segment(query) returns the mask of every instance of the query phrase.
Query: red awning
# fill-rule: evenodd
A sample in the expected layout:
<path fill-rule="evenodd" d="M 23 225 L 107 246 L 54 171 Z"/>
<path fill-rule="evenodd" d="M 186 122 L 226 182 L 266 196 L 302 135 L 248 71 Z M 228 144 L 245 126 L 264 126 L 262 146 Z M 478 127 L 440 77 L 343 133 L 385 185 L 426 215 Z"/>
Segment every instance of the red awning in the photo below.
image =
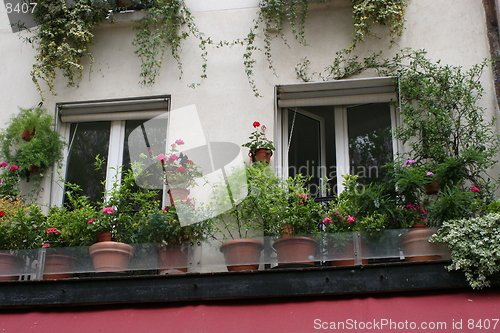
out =
<path fill-rule="evenodd" d="M 214 301 L 203 303 L 177 303 L 106 307 L 102 306 L 90 307 L 53 308 L 36 311 L 30 310 L 4 310 L 0 316 L 0 328 L 2 332 L 69 332 L 73 333 L 106 332 L 132 332 L 136 333 L 157 332 L 313 332 L 323 331 L 356 332 L 377 331 L 381 332 L 394 331 L 432 330 L 438 332 L 465 332 L 500 331 L 500 292 L 491 288 L 481 292 L 448 292 L 436 294 L 422 293 L 377 295 L 369 297 L 344 297 L 284 299 Z"/>

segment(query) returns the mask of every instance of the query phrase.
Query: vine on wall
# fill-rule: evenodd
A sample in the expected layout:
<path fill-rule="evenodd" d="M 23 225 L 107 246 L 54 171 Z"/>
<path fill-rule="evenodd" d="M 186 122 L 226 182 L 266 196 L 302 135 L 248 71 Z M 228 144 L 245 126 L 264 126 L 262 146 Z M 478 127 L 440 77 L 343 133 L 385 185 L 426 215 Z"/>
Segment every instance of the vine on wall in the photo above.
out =
<path fill-rule="evenodd" d="M 153 85 L 160 70 L 165 52 L 169 47 L 171 56 L 176 60 L 182 77 L 181 46 L 183 40 L 192 37 L 198 40 L 202 61 L 200 79 L 207 77 L 207 45 L 214 45 L 220 47 L 231 45 L 241 45 L 245 47 L 243 62 L 246 74 L 255 96 L 260 96 L 253 78 L 255 61 L 254 52 L 264 51 L 270 69 L 274 71 L 271 46 L 274 39 L 278 38 L 288 45 L 284 34 L 288 25 L 296 41 L 303 45 L 307 45 L 305 36 L 307 15 L 310 3 L 328 2 L 333 0 L 261 0 L 258 15 L 246 37 L 231 42 L 225 41 L 214 43 L 210 37 L 206 37 L 196 26 L 193 16 L 183 0 L 142 0 L 140 5 L 147 14 L 134 25 L 137 34 L 132 44 L 137 48 L 135 53 L 141 60 L 140 84 L 145 85 Z M 93 40 L 93 28 L 105 19 L 111 17 L 114 10 L 118 9 L 115 1 L 103 0 L 74 0 L 68 5 L 66 0 L 39 0 L 34 13 L 34 17 L 39 26 L 31 37 L 25 39 L 37 49 L 37 53 L 31 74 L 36 87 L 43 96 L 43 91 L 39 81 L 45 81 L 51 93 L 55 94 L 54 83 L 59 69 L 68 81 L 68 86 L 74 86 L 83 73 L 82 58 L 88 55 L 92 61 L 90 50 Z M 407 0 L 351 0 L 352 4 L 354 23 L 353 44 L 341 52 L 348 53 L 368 35 L 372 35 L 371 28 L 374 23 L 388 26 L 392 41 L 402 34 Z M 256 45 L 257 37 L 262 37 L 264 45 L 263 50 Z"/>

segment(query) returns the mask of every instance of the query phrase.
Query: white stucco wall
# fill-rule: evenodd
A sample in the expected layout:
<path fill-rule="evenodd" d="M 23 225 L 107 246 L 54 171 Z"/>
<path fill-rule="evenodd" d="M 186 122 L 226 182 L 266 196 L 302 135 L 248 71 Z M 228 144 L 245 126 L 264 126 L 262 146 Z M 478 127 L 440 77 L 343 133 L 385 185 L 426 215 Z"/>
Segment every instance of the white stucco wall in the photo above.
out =
<path fill-rule="evenodd" d="M 44 106 L 55 111 L 55 103 L 168 94 L 172 95 L 172 107 L 175 109 L 194 104 L 197 108 L 208 141 L 232 141 L 240 144 L 246 142 L 253 121 L 259 121 L 269 128 L 271 138 L 275 129 L 274 88 L 276 84 L 299 83 L 294 68 L 306 55 L 311 62 L 311 71 L 320 71 L 331 62 L 337 52 L 350 44 L 353 27 L 349 0 L 334 0 L 324 4 L 311 4 L 306 31 L 307 46 L 300 45 L 288 34 L 288 47 L 279 40 L 273 42 L 274 64 L 277 76 L 269 69 L 263 53 L 255 52 L 254 79 L 262 98 L 255 98 L 246 77 L 243 64 L 244 47 L 238 46 L 222 48 L 208 47 L 208 76 L 199 87 L 192 89 L 187 86 L 200 80 L 200 52 L 196 40 L 190 38 L 183 43 L 181 57 L 184 73 L 180 80 L 176 62 L 166 53 L 160 76 L 153 87 L 139 87 L 140 60 L 134 55 L 134 48 L 131 43 L 135 35 L 129 24 L 112 24 L 104 23 L 95 30 L 95 44 L 92 49 L 95 60 L 91 72 L 87 58 L 83 77 L 77 88 L 66 88 L 64 78 L 60 77 L 56 85 L 58 96 L 46 95 Z M 383 39 L 368 38 L 355 52 L 364 57 L 368 52 L 384 50 L 384 56 L 389 57 L 403 47 L 427 50 L 431 59 L 467 68 L 489 57 L 489 50 L 482 1 L 448 0 L 412 0 L 408 7 L 406 17 L 406 29 L 398 44 L 389 49 L 385 28 L 374 28 Z M 18 35 L 11 32 L 5 8 L 0 6 L 0 75 L 2 80 L 0 121 L 4 123 L 19 107 L 33 107 L 41 100 L 29 75 L 35 53 L 30 45 L 22 42 Z M 199 29 L 215 41 L 245 38 L 258 12 L 258 0 L 190 0 L 186 2 L 193 12 Z M 486 71 L 483 77 L 486 93 L 482 103 L 492 115 L 497 112 L 491 72 Z M 44 201 L 48 200 L 48 190 L 44 195 Z"/>

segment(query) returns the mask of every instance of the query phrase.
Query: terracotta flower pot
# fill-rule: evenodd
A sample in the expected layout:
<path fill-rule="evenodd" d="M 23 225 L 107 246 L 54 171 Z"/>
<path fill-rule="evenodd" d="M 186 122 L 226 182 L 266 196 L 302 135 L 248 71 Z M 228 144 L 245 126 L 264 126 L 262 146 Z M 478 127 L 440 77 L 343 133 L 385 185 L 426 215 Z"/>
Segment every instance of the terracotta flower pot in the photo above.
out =
<path fill-rule="evenodd" d="M 90 256 L 93 260 L 94 268 L 95 272 L 116 272 L 123 273 L 128 267 L 129 261 L 133 253 L 133 246 L 124 243 L 109 241 L 104 241 L 96 243 L 89 247 L 89 252 Z"/>
<path fill-rule="evenodd" d="M 112 241 L 112 233 L 110 232 L 106 232 L 104 233 L 100 233 L 96 235 L 97 242 Z"/>
<path fill-rule="evenodd" d="M 228 271 L 258 270 L 259 266 L 261 252 L 264 246 L 262 242 L 252 239 L 235 239 L 224 243 L 221 245 L 220 250 L 224 255 Z"/>
<path fill-rule="evenodd" d="M 0 281 L 18 280 L 21 271 L 24 264 L 23 258 L 18 256 L 7 253 L 0 252 L 0 274 L 3 274 L 0 277 Z"/>
<path fill-rule="evenodd" d="M 351 266 L 356 264 L 356 259 L 345 259 L 347 258 L 351 258 L 355 256 L 355 248 L 352 243 L 341 247 L 336 247 L 334 243 L 330 243 L 327 245 L 329 258 L 332 258 L 331 262 L 332 266 Z M 366 255 L 368 252 L 368 244 L 361 242 L 361 252 Z M 360 260 L 360 264 L 364 265 L 368 264 L 368 258 L 364 258 Z M 334 259 L 336 258 L 345 258 L 343 259 Z"/>
<path fill-rule="evenodd" d="M 188 189 L 182 188 L 170 188 L 168 191 L 170 199 L 171 205 L 173 206 L 175 205 L 175 201 L 180 201 L 185 200 L 187 199 L 190 192 Z"/>
<path fill-rule="evenodd" d="M 55 254 L 50 255 L 46 255 L 45 261 L 43 279 L 60 279 L 73 277 L 74 273 L 70 273 L 74 266 L 76 262 L 76 258 L 67 255 Z"/>
<path fill-rule="evenodd" d="M 316 252 L 319 245 L 318 241 L 312 238 L 299 236 L 282 238 L 275 240 L 273 246 L 277 252 L 278 265 L 298 264 L 313 265 Z"/>
<path fill-rule="evenodd" d="M 416 261 L 439 260 L 443 258 L 439 254 L 443 252 L 443 244 L 431 243 L 428 241 L 429 237 L 435 233 L 435 230 L 427 228 L 425 224 L 419 224 L 413 226 L 411 231 L 401 235 L 400 239 L 406 261 Z"/>
<path fill-rule="evenodd" d="M 438 181 L 433 181 L 433 182 L 426 184 L 424 184 L 424 187 L 426 191 L 427 196 L 428 195 L 433 195 L 438 193 L 439 189 L 439 185 Z"/>
<path fill-rule="evenodd" d="M 183 272 L 188 272 L 188 255 L 184 250 L 182 245 L 168 244 L 170 245 L 161 246 L 158 251 L 159 258 L 158 256 L 160 272 L 163 272 L 175 270 Z"/>
<path fill-rule="evenodd" d="M 259 148 L 254 151 L 249 152 L 250 162 L 253 163 L 258 162 L 265 161 L 270 164 L 271 157 L 273 154 L 272 150 L 270 150 L 266 148 Z"/>

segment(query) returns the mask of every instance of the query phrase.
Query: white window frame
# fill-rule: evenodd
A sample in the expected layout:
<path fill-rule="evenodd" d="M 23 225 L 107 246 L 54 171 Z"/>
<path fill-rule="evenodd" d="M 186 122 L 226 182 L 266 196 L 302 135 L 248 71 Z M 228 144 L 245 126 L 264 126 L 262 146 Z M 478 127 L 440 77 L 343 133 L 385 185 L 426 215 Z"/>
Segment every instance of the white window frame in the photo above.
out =
<path fill-rule="evenodd" d="M 395 82 L 396 78 L 390 77 L 383 78 L 370 78 L 364 79 L 342 80 L 331 82 L 319 82 L 298 84 L 282 85 L 276 87 L 277 129 L 280 139 L 277 144 L 277 165 L 281 167 L 280 175 L 288 178 L 288 121 L 287 110 L 296 109 L 299 113 L 301 107 L 316 106 L 331 106 L 335 119 L 335 132 L 337 184 L 339 193 L 343 191 L 343 176 L 349 173 L 349 155 L 347 109 L 352 106 L 373 103 L 389 103 L 398 101 Z M 391 129 L 393 134 L 400 123 L 400 117 L 394 105 L 390 103 Z M 404 150 L 401 143 L 393 138 L 393 155 Z M 323 144 L 327 145 L 326 141 L 322 139 Z M 322 147 L 323 152 L 326 147 Z"/>
<path fill-rule="evenodd" d="M 76 123 L 103 121 L 110 121 L 111 123 L 106 171 L 106 185 L 105 189 L 108 194 L 115 183 L 120 184 L 121 179 L 117 175 L 117 170 L 123 163 L 123 153 L 125 141 L 125 128 L 126 120 L 148 119 L 166 113 L 170 108 L 170 95 L 157 96 L 134 98 L 79 102 L 61 103 L 56 104 L 56 128 L 68 144 L 63 150 L 64 158 L 56 177 L 55 175 L 51 185 L 50 202 L 50 206 L 62 204 L 64 196 L 64 184 L 66 177 L 66 164 L 70 148 L 69 144 L 73 138 L 70 138 L 71 124 Z M 165 194 L 163 200 L 167 197 Z M 65 113 L 66 110 L 70 111 Z"/>

